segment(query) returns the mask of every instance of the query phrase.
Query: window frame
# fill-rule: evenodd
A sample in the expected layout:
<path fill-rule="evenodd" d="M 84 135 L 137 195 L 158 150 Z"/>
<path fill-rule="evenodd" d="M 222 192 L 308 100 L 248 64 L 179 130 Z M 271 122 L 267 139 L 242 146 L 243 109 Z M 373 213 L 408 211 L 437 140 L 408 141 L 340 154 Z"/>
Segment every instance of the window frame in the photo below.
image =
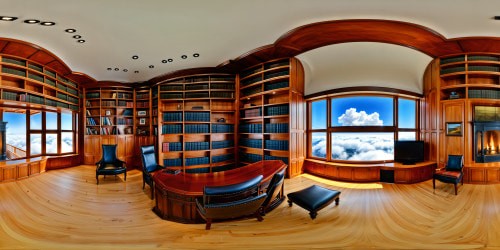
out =
<path fill-rule="evenodd" d="M 345 93 L 330 95 L 326 95 L 312 99 L 306 100 L 307 106 L 307 128 L 306 132 L 307 140 L 307 158 L 323 161 L 332 162 L 357 164 L 370 163 L 374 163 L 393 162 L 393 160 L 373 161 L 357 161 L 332 159 L 331 154 L 332 133 L 339 132 L 349 132 L 353 133 L 360 132 L 389 132 L 394 134 L 394 140 L 398 140 L 398 136 L 399 132 L 415 132 L 415 140 L 419 140 L 420 136 L 419 118 L 420 116 L 420 97 L 415 96 L 403 95 L 395 93 L 384 92 L 380 93 L 372 93 L 361 92 L 357 93 Z M 388 97 L 393 99 L 393 126 L 332 126 L 332 112 L 331 107 L 332 103 L 332 99 L 348 97 L 354 97 L 356 96 L 360 97 L 365 96 L 375 96 Z M 398 109 L 399 99 L 415 100 L 415 124 L 414 128 L 399 128 L 399 114 Z M 326 129 L 312 129 L 312 102 L 321 101 L 326 99 L 326 108 L 327 124 Z M 326 157 L 323 158 L 312 155 L 312 133 L 326 133 Z"/>

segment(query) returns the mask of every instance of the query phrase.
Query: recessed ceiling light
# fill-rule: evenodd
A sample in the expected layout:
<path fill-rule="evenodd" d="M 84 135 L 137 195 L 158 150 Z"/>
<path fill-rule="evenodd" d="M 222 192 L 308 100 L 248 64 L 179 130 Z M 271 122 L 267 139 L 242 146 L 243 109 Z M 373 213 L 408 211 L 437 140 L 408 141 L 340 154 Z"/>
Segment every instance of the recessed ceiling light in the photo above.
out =
<path fill-rule="evenodd" d="M 133 72 L 135 73 L 139 73 L 139 71 L 137 70 L 135 71 Z"/>
<path fill-rule="evenodd" d="M 23 23 L 31 24 L 35 24 L 41 22 L 39 20 L 33 19 L 28 19 L 23 21 L 25 22 Z"/>
<path fill-rule="evenodd" d="M 150 70 L 151 69 L 154 68 L 154 65 L 149 65 Z"/>
<path fill-rule="evenodd" d="M 164 59 L 160 62 L 165 63 L 169 62 L 168 61 Z"/>
<path fill-rule="evenodd" d="M 79 43 L 85 43 L 85 40 L 81 39 L 76 41 Z"/>
<path fill-rule="evenodd" d="M 500 20 L 500 16 L 494 16 L 493 19 L 498 20 Z"/>
<path fill-rule="evenodd" d="M 73 29 L 69 28 L 71 29 L 66 29 L 65 32 L 70 33 L 75 33 L 76 31 L 76 29 Z"/>
<path fill-rule="evenodd" d="M 5 21 L 13 21 L 19 18 L 15 17 L 5 16 L 0 16 L 0 20 Z"/>
<path fill-rule="evenodd" d="M 182 55 L 181 58 L 183 59 L 187 59 L 187 56 L 186 55 Z"/>
<path fill-rule="evenodd" d="M 74 35 L 73 38 L 78 39 L 82 38 L 82 36 L 80 35 Z"/>
<path fill-rule="evenodd" d="M 53 26 L 57 23 L 53 22 L 45 21 L 43 22 L 41 22 L 40 25 L 45 26 Z"/>
<path fill-rule="evenodd" d="M 193 53 L 193 57 L 199 57 L 200 56 L 199 53 L 195 53 L 194 55 Z"/>
<path fill-rule="evenodd" d="M 113 70 L 118 71 L 119 71 L 119 68 L 116 68 Z"/>
<path fill-rule="evenodd" d="M 128 72 L 128 69 L 123 69 L 123 72 Z"/>
<path fill-rule="evenodd" d="M 108 66 L 107 70 L 110 71 L 113 69 L 109 67 Z"/>
<path fill-rule="evenodd" d="M 166 61 L 170 62 L 173 62 L 173 59 L 170 58 Z"/>
<path fill-rule="evenodd" d="M 133 54 L 132 59 L 136 60 L 140 57 L 138 55 L 134 55 Z"/>

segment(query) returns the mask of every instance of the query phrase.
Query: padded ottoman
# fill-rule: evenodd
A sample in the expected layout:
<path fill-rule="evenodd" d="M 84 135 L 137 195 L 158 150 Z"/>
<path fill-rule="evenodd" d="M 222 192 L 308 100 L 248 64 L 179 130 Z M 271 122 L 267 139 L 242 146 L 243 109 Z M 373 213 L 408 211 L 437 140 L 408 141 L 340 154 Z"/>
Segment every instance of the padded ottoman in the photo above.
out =
<path fill-rule="evenodd" d="M 315 185 L 313 185 L 305 189 L 287 194 L 289 206 L 292 206 L 294 203 L 303 208 L 309 211 L 311 219 L 315 219 L 318 211 L 327 206 L 335 200 L 336 205 L 340 204 L 339 203 L 339 197 L 341 193 L 340 191 L 333 190 L 322 187 Z"/>

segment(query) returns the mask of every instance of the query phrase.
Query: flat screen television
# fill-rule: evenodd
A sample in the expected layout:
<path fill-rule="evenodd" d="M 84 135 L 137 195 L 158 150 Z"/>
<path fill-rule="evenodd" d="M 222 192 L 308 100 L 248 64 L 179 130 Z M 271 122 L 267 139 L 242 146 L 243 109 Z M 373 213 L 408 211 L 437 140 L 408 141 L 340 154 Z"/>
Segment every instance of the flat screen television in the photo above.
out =
<path fill-rule="evenodd" d="M 399 162 L 405 165 L 411 165 L 420 162 L 424 162 L 424 141 L 394 141 L 394 161 Z"/>

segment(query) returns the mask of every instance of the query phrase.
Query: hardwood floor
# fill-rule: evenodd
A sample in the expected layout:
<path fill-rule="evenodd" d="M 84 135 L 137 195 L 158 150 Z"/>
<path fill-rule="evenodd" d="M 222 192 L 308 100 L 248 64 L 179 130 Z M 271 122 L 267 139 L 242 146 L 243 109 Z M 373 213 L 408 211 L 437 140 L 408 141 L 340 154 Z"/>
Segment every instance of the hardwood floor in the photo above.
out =
<path fill-rule="evenodd" d="M 397 249 L 500 249 L 500 185 L 478 185 L 466 184 L 459 187 L 459 194 L 455 197 L 452 185 L 439 183 L 434 194 L 431 181 L 409 185 L 383 184 L 354 184 L 330 181 L 308 175 L 304 175 L 285 181 L 285 194 L 316 184 L 342 191 L 338 208 L 333 204 L 319 212 L 315 220 L 310 219 L 307 211 L 295 205 L 290 208 L 286 202 L 267 214 L 262 222 L 252 219 L 213 223 L 211 231 L 206 231 L 204 224 L 182 224 L 161 220 L 151 210 L 155 203 L 149 199 L 149 187 L 142 191 L 142 175 L 138 170 L 129 171 L 126 183 L 119 177 L 115 180 L 110 176 L 95 185 L 95 166 L 81 166 L 72 168 L 53 171 L 14 182 L 0 183 L 0 249 L 151 249 L 155 248 L 178 249 Z"/>

